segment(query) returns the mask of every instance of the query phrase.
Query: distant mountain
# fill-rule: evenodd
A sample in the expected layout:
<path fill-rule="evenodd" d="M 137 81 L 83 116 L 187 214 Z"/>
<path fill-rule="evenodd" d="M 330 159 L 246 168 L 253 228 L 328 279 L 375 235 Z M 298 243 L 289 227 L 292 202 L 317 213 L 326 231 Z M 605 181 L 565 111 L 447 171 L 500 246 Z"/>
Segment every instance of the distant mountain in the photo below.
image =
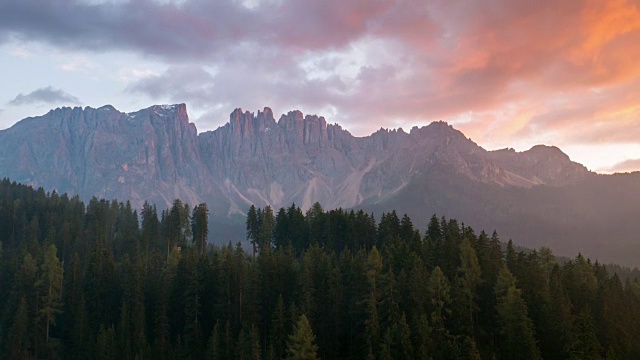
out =
<path fill-rule="evenodd" d="M 503 238 L 512 237 L 516 243 L 527 246 L 547 245 L 560 254 L 572 255 L 577 251 L 608 261 L 637 265 L 640 261 L 640 174 L 599 175 L 572 161 L 559 148 L 539 145 L 521 153 L 510 149 L 487 151 L 446 123 L 436 122 L 410 131 L 381 129 L 367 137 L 355 137 L 337 124 L 328 124 L 324 118 L 291 110 L 276 121 L 269 107 L 255 114 L 236 109 L 227 124 L 215 130 L 198 134 L 195 125 L 189 122 L 185 104 L 155 106 L 132 113 L 123 113 L 108 105 L 98 108 L 58 108 L 42 116 L 24 119 L 9 129 L 0 131 L 0 176 L 24 183 L 79 195 L 84 199 L 92 197 L 127 199 L 138 209 L 145 199 L 165 208 L 176 197 L 193 205 L 206 201 L 217 221 L 230 215 L 245 213 L 249 205 L 281 207 L 294 203 L 306 210 L 317 200 L 326 208 L 361 208 L 378 213 L 395 209 L 409 214 L 422 227 L 433 213 L 464 220 L 475 228 L 497 229 Z"/>

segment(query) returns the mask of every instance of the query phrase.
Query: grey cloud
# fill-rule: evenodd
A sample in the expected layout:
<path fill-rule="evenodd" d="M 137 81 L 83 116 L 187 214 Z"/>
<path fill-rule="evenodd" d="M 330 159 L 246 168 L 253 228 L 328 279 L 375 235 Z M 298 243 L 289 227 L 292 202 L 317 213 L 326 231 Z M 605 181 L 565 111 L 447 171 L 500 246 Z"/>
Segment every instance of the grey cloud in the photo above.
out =
<path fill-rule="evenodd" d="M 197 57 L 210 54 L 212 50 L 223 44 L 225 38 L 230 38 L 229 33 L 242 33 L 238 25 L 224 21 L 230 18 L 242 21 L 241 13 L 235 13 L 237 8 L 226 1 L 214 1 L 201 10 L 193 1 L 186 4 L 191 8 L 184 8 L 169 4 L 159 4 L 152 1 L 137 1 L 122 3 L 104 3 L 92 5 L 75 1 L 69 1 L 62 3 L 36 0 L 10 1 L 0 4 L 0 34 L 12 34 L 20 39 L 42 41 L 61 47 L 101 51 L 107 49 L 131 50 L 169 58 Z"/>
<path fill-rule="evenodd" d="M 14 99 L 8 102 L 8 104 L 16 106 L 37 103 L 45 103 L 49 104 L 56 103 L 79 104 L 80 100 L 76 97 L 60 89 L 56 89 L 50 86 L 38 89 L 37 89 L 25 95 L 21 93 L 17 95 Z"/>
<path fill-rule="evenodd" d="M 128 88 L 128 92 L 145 95 L 154 98 L 165 98 L 173 102 L 186 102 L 193 109 L 206 113 L 198 119 L 199 128 L 209 128 L 227 120 L 230 109 L 241 107 L 248 110 L 262 109 L 266 105 L 277 111 L 285 112 L 297 107 L 309 111 L 317 111 L 330 104 L 341 103 L 340 94 L 347 91 L 347 85 L 340 78 L 333 76 L 323 79 L 308 79 L 304 70 L 296 65 L 280 67 L 276 55 L 262 54 L 262 61 L 254 65 L 240 61 L 226 65 L 218 71 L 210 71 L 198 66 L 171 66 L 163 74 L 145 78 L 131 84 Z M 244 54 L 248 56 L 257 56 L 257 54 Z"/>
<path fill-rule="evenodd" d="M 204 0 L 187 0 L 178 5 L 147 0 L 141 0 L 121 3 L 111 2 L 91 4 L 70 0 L 63 3 L 34 0 L 11 0 L 0 3 L 0 39 L 9 35 L 26 40 L 44 41 L 54 45 L 80 49 L 99 50 L 109 49 L 130 50 L 174 60 L 190 59 L 217 58 L 231 47 L 248 42 L 257 46 L 296 49 L 323 49 L 343 46 L 366 33 L 369 26 L 370 17 L 376 16 L 388 7 L 387 1 L 371 1 L 367 0 L 347 1 L 342 0 L 261 2 L 254 8 L 246 8 L 239 1 L 227 0 L 212 1 Z"/>
<path fill-rule="evenodd" d="M 632 60 L 640 56 L 640 31 L 616 34 L 610 39 L 595 34 L 608 13 L 635 15 L 629 9 L 634 4 L 579 1 L 551 3 L 546 6 L 533 6 L 529 0 L 494 0 L 470 2 L 451 2 L 415 0 L 266 0 L 249 9 L 236 0 L 186 0 L 176 4 L 151 0 L 93 3 L 77 0 L 58 2 L 34 0 L 0 0 L 0 43 L 9 39 L 44 42 L 57 47 L 97 51 L 119 50 L 162 59 L 170 66 L 166 73 L 130 84 L 128 91 L 154 98 L 163 97 L 211 112 L 223 106 L 225 112 L 237 106 L 252 109 L 283 106 L 285 111 L 297 106 L 308 112 L 330 106 L 351 129 L 361 125 L 376 128 L 397 120 L 428 121 L 455 116 L 460 113 L 498 110 L 512 103 L 537 97 L 545 109 L 534 112 L 527 136 L 533 136 L 537 126 L 562 130 L 569 135 L 573 129 L 559 126 L 575 124 L 577 117 L 595 121 L 603 102 L 594 102 L 589 113 L 568 113 L 564 108 L 546 104 L 546 100 L 587 87 L 602 87 L 605 92 L 625 82 L 625 74 L 637 89 L 639 65 Z M 315 65 L 325 78 L 312 77 L 300 64 L 309 57 L 338 53 L 364 59 L 359 76 L 354 79 L 343 78 L 334 70 L 336 59 L 329 56 Z M 390 54 L 386 64 L 378 61 L 377 53 L 361 55 L 358 43 L 382 39 L 381 52 Z M 608 138 L 618 142 L 619 135 L 611 132 Z M 580 137 L 591 142 L 590 134 L 584 133 Z M 623 99 L 634 93 L 621 93 Z M 593 18 L 584 14 L 603 14 Z M 204 65 L 218 70 L 209 72 Z M 598 136 L 607 137 L 600 130 Z"/>
<path fill-rule="evenodd" d="M 211 101 L 210 97 L 215 85 L 215 81 L 214 76 L 201 67 L 195 66 L 173 66 L 160 75 L 155 75 L 138 80 L 127 87 L 128 92 L 146 95 L 152 98 L 164 97 L 176 102 L 183 102 L 187 101 L 192 105 L 201 107 L 205 106 Z"/>

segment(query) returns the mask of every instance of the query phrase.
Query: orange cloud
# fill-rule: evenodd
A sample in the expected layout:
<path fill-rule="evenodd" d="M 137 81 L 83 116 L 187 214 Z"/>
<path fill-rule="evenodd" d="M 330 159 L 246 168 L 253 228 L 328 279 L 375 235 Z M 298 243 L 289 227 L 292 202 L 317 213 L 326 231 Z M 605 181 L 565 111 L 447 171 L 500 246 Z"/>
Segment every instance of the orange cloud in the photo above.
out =
<path fill-rule="evenodd" d="M 187 0 L 175 5 L 147 1 L 88 5 L 70 0 L 65 8 L 34 0 L 0 5 L 0 39 L 9 34 L 72 48 L 134 51 L 161 59 L 168 64 L 166 73 L 129 86 L 154 98 L 166 96 L 179 101 L 191 101 L 207 110 L 221 108 L 218 123 L 226 120 L 227 108 L 272 106 L 286 111 L 296 107 L 308 112 L 335 108 L 336 119 L 360 136 L 380 127 L 418 125 L 440 119 L 452 121 L 481 143 L 508 144 L 514 140 L 535 142 L 550 141 L 567 144 L 637 142 L 640 137 L 640 61 L 640 2 L 636 0 L 606 0 L 537 1 L 523 0 L 432 1 L 416 0 L 293 0 L 259 1 L 251 9 L 234 0 L 207 1 Z M 207 76 L 196 75 L 204 66 L 220 70 Z M 174 77 L 175 73 L 188 75 L 189 85 Z"/>

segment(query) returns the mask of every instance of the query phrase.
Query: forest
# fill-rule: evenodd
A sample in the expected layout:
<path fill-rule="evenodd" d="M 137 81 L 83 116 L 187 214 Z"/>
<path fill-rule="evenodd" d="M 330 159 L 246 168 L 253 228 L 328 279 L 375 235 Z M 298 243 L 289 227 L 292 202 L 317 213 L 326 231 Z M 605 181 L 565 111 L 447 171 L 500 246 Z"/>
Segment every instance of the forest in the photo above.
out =
<path fill-rule="evenodd" d="M 421 233 L 407 215 L 400 216 L 394 211 L 376 216 L 359 211 L 338 209 L 326 210 L 317 203 L 305 213 L 295 205 L 279 209 L 250 207 L 246 219 L 246 239 L 209 239 L 208 205 L 189 206 L 176 199 L 169 209 L 159 211 L 147 202 L 139 211 L 127 203 L 92 198 L 86 205 L 78 198 L 37 189 L 3 179 L 0 184 L 0 358 L 15 359 L 475 359 L 640 359 L 640 284 L 635 270 L 606 266 L 577 254 L 572 259 L 560 259 L 547 248 L 532 250 L 516 248 L 511 241 L 501 242 L 496 232 L 477 231 L 456 220 L 428 214 L 429 227 Z"/>

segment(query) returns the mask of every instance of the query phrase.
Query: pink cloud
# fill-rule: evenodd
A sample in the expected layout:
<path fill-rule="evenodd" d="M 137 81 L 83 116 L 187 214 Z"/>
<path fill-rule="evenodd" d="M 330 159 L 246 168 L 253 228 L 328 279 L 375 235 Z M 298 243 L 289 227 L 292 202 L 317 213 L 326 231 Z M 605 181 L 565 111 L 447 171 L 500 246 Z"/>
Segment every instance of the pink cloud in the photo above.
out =
<path fill-rule="evenodd" d="M 618 173 L 629 172 L 640 171 L 640 159 L 629 159 L 631 160 L 626 160 L 616 164 L 611 167 L 600 170 L 608 173 Z"/>
<path fill-rule="evenodd" d="M 154 97 L 164 97 L 193 103 L 214 116 L 222 116 L 237 106 L 252 108 L 271 106 L 284 112 L 295 107 L 310 113 L 326 108 L 335 109 L 336 119 L 363 135 L 381 126 L 412 125 L 441 119 L 453 121 L 468 116 L 460 126 L 480 138 L 498 142 L 511 137 L 562 140 L 567 143 L 628 142 L 640 139 L 640 110 L 636 105 L 640 96 L 640 3 L 636 0 L 592 0 L 532 2 L 525 0 L 444 1 L 402 0 L 291 0 L 258 2 L 250 9 L 235 1 L 188 0 L 178 5 L 141 1 L 88 5 L 70 0 L 62 7 L 31 0 L 5 2 L 0 5 L 0 40 L 12 36 L 69 47 L 101 51 L 105 49 L 132 51 L 162 59 L 170 66 L 168 72 L 133 83 L 128 89 Z M 203 73 L 205 67 L 216 67 L 216 73 Z M 315 59 L 309 69 L 303 64 Z"/>

